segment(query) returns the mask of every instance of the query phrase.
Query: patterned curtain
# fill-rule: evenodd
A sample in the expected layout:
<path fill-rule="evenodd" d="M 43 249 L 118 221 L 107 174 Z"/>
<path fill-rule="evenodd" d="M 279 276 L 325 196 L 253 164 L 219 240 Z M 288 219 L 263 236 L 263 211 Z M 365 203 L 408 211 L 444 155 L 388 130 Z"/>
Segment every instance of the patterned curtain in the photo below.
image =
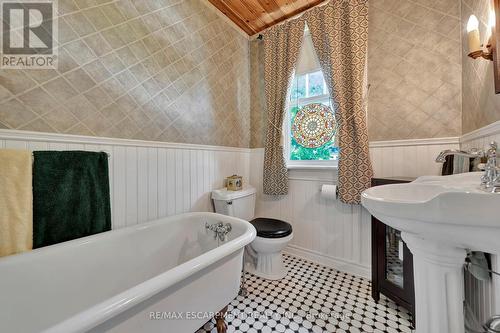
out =
<path fill-rule="evenodd" d="M 364 85 L 364 75 L 366 58 L 368 27 L 368 0 L 333 0 L 325 5 L 312 9 L 303 16 L 309 28 L 315 49 L 317 53 L 332 100 L 339 126 L 338 133 L 338 141 L 340 149 L 339 164 L 339 197 L 342 202 L 350 204 L 359 204 L 361 192 L 370 186 L 370 181 L 373 174 L 369 154 L 368 140 L 365 109 L 363 105 Z"/>
<path fill-rule="evenodd" d="M 264 170 L 263 179 L 263 193 L 270 195 L 286 195 L 288 191 L 288 173 L 283 154 L 283 145 L 282 134 L 284 116 L 287 105 L 292 78 L 297 61 L 304 33 L 304 22 L 301 18 L 275 26 L 266 31 L 264 38 L 264 63 L 265 88 L 267 107 L 267 116 L 268 122 L 265 143 Z"/>

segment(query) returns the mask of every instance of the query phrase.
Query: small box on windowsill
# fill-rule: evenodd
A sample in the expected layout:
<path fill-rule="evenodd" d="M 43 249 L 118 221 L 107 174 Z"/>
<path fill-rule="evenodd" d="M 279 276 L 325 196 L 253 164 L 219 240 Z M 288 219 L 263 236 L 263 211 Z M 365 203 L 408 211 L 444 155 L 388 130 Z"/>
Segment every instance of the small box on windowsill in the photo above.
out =
<path fill-rule="evenodd" d="M 233 175 L 227 178 L 226 179 L 226 184 L 227 190 L 232 191 L 238 191 L 242 190 L 243 186 L 243 184 L 242 177 L 237 175 Z"/>

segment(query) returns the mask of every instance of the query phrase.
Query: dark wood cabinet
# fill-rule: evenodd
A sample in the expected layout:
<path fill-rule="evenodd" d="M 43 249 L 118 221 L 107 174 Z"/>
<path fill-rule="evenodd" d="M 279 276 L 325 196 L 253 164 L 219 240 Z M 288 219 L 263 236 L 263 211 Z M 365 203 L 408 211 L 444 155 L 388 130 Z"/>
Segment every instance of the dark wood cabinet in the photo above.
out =
<path fill-rule="evenodd" d="M 372 297 L 377 302 L 380 300 L 380 292 L 412 313 L 413 324 L 415 321 L 415 297 L 414 292 L 413 259 L 412 254 L 401 239 L 401 232 L 388 226 L 372 216 Z M 390 184 L 407 183 L 413 180 L 409 178 L 372 178 L 372 186 L 377 186 Z"/>

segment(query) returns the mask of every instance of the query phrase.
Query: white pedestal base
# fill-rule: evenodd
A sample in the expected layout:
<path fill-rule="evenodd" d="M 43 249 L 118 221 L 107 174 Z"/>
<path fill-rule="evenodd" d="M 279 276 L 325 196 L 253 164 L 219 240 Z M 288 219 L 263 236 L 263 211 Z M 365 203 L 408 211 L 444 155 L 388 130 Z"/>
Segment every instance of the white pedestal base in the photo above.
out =
<path fill-rule="evenodd" d="M 287 275 L 287 271 L 283 263 L 281 252 L 266 254 L 260 254 L 257 259 L 256 266 L 251 263 L 247 263 L 246 268 L 248 272 L 265 279 L 272 280 L 279 280 L 283 279 Z"/>
<path fill-rule="evenodd" d="M 287 273 L 286 267 L 284 265 L 281 252 L 293 238 L 293 234 L 288 235 L 288 236 L 280 238 L 265 238 L 257 236 L 253 242 L 249 245 L 251 254 L 249 253 L 253 258 L 253 260 L 248 261 L 246 267 L 247 271 L 262 278 L 272 280 L 279 280 L 284 278 Z"/>
<path fill-rule="evenodd" d="M 420 238 L 412 234 L 402 232 L 402 236 L 413 256 L 415 289 L 416 323 L 416 333 L 464 333 L 464 326 L 463 303 L 464 298 L 463 267 L 466 255 L 466 250 L 446 245 L 433 241 Z"/>
<path fill-rule="evenodd" d="M 266 261 L 265 265 L 261 260 L 259 267 L 256 267 L 250 263 L 247 263 L 246 268 L 247 272 L 251 273 L 256 276 L 260 277 L 267 280 L 279 280 L 283 279 L 286 275 L 287 271 L 283 264 L 280 265 L 275 262 L 277 260 L 264 260 Z M 269 258 L 260 258 L 263 259 L 271 259 Z M 273 261 L 276 263 L 273 265 Z"/>

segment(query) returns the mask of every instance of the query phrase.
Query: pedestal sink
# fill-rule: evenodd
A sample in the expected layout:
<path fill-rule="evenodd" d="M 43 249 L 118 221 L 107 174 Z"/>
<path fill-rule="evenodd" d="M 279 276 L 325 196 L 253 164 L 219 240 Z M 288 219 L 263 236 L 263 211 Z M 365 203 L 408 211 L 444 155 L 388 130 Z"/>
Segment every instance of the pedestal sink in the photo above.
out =
<path fill-rule="evenodd" d="M 421 177 L 411 183 L 380 186 L 367 189 L 362 195 L 362 205 L 375 217 L 386 224 L 402 232 L 402 237 L 413 255 L 414 267 L 416 314 L 416 333 L 464 333 L 463 300 L 464 296 L 463 279 L 463 266 L 467 249 L 500 254 L 500 193 L 486 193 L 479 188 L 481 173 L 476 172 L 449 176 L 431 176 Z"/>

